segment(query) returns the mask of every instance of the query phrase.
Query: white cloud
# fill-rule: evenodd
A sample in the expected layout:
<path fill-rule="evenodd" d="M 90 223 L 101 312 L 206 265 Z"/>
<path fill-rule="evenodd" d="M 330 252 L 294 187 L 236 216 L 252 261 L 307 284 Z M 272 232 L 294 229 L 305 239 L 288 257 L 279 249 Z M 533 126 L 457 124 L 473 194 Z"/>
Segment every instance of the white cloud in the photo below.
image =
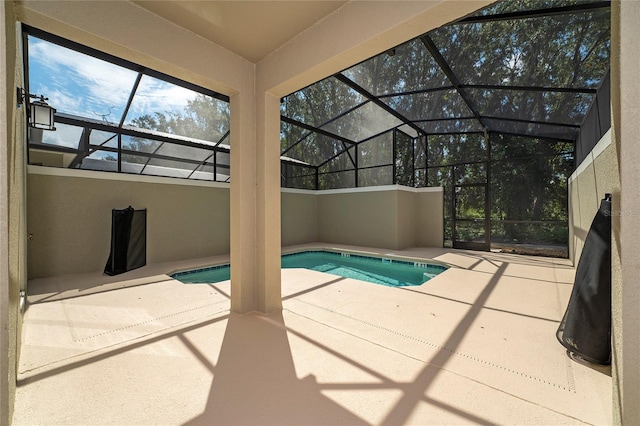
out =
<path fill-rule="evenodd" d="M 61 124 L 56 124 L 56 131 L 42 131 L 44 143 L 59 146 L 74 148 L 78 148 L 79 143 L 82 132 L 82 128 L 75 127 Z"/>
<path fill-rule="evenodd" d="M 144 76 L 141 81 L 133 101 L 129 115 L 130 119 L 138 116 L 152 112 L 182 111 L 189 101 L 195 97 L 196 93 L 188 89 L 165 82 L 148 76 Z"/>
<path fill-rule="evenodd" d="M 107 107 L 113 105 L 120 108 L 124 107 L 127 101 L 136 76 L 135 72 L 109 63 L 47 42 L 31 39 L 30 46 L 30 61 L 36 61 L 51 72 L 51 78 L 50 82 L 60 94 L 64 94 L 67 98 L 74 97 L 79 100 L 74 104 L 76 108 L 80 107 L 96 109 L 96 106 L 106 105 Z M 81 113 L 86 116 L 88 111 L 74 109 L 66 112 Z M 82 93 L 75 93 L 73 89 L 74 85 Z M 50 98 L 53 106 L 53 94 L 47 94 Z M 68 102 L 64 106 L 72 106 Z M 84 101 L 87 105 L 82 105 Z"/>
<path fill-rule="evenodd" d="M 77 97 L 70 96 L 62 92 L 56 88 L 52 92 L 46 93 L 49 99 L 48 103 L 53 106 L 59 111 L 77 111 L 81 110 L 81 100 Z"/>
<path fill-rule="evenodd" d="M 54 44 L 31 37 L 29 43 L 30 61 L 44 68 L 49 75 L 40 77 L 41 81 L 33 82 L 32 92 L 43 93 L 50 99 L 49 103 L 59 111 L 76 115 L 97 119 L 113 110 L 106 118 L 109 122 L 118 122 L 130 95 L 137 73 L 130 70 Z M 154 112 L 183 111 L 189 100 L 195 98 L 196 92 L 144 75 L 141 81 L 128 114 L 127 121 L 145 114 L 150 114 Z"/>

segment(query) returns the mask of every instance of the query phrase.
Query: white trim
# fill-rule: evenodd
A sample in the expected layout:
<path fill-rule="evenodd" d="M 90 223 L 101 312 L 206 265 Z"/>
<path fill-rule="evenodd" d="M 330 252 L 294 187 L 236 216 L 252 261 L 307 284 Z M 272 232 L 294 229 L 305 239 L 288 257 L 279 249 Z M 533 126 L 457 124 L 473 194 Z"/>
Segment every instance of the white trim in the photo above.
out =
<path fill-rule="evenodd" d="M 415 193 L 432 192 L 444 192 L 444 187 L 429 187 L 417 188 L 400 185 L 384 185 L 382 186 L 374 186 L 366 187 L 348 188 L 325 190 L 312 190 L 289 188 L 281 188 L 281 193 L 288 193 L 312 195 L 327 195 L 349 193 L 382 192 L 380 191 L 402 191 Z"/>
<path fill-rule="evenodd" d="M 196 180 L 192 180 L 177 178 L 143 175 L 85 170 L 29 165 L 28 168 L 28 174 L 33 175 L 39 175 L 94 179 L 162 184 L 222 188 L 229 189 L 231 183 Z M 312 190 L 289 188 L 281 188 L 281 193 L 287 193 L 311 195 L 326 195 L 348 193 L 356 193 L 390 191 L 402 191 L 415 193 L 432 192 L 444 192 L 444 187 L 428 187 L 418 188 L 408 187 L 401 185 L 386 185 L 382 186 L 378 186 L 324 190 Z"/>
<path fill-rule="evenodd" d="M 412 188 L 413 190 L 412 192 L 420 193 L 425 192 L 444 192 L 444 187 L 439 186 L 437 187 L 428 187 L 416 188 Z"/>
<path fill-rule="evenodd" d="M 281 193 L 304 194 L 305 195 L 317 195 L 318 191 L 314 190 L 301 189 L 291 188 L 286 188 L 280 187 Z"/>
<path fill-rule="evenodd" d="M 403 191 L 416 193 L 423 192 L 443 192 L 443 187 L 434 187 L 416 188 L 399 185 L 386 185 L 382 186 L 361 187 L 355 188 L 348 188 L 316 191 L 318 195 L 325 195 L 349 193 L 377 192 L 388 191 Z"/>
<path fill-rule="evenodd" d="M 610 146 L 612 142 L 611 135 L 611 129 L 609 129 L 602 137 L 592 150 L 578 167 L 572 174 L 568 179 L 569 184 L 574 180 L 592 164 L 599 155 L 603 152 Z"/>
<path fill-rule="evenodd" d="M 194 186 L 230 189 L 230 183 L 197 180 L 143 175 L 137 175 L 122 173 L 105 172 L 88 170 L 82 170 L 52 167 L 28 165 L 28 175 L 40 175 L 79 178 L 135 182 L 171 185 Z"/>

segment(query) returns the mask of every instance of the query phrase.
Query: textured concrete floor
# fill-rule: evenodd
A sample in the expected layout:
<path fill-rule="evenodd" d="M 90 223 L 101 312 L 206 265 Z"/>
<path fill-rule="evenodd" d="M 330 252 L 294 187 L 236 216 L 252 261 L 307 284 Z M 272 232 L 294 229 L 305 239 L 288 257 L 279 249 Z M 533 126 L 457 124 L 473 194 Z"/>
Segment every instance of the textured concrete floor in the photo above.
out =
<path fill-rule="evenodd" d="M 275 425 L 444 424 L 609 424 L 611 420 L 611 380 L 608 369 L 587 366 L 570 360 L 554 335 L 568 301 L 575 271 L 566 260 L 441 249 L 412 249 L 393 253 L 419 258 L 434 258 L 453 267 L 420 287 L 391 288 L 304 270 L 282 270 L 284 309 L 278 313 L 237 315 L 229 312 L 229 283 L 184 285 L 163 275 L 178 269 L 221 261 L 217 258 L 148 266 L 114 278 L 93 274 L 30 281 L 29 304 L 25 318 L 14 425 L 152 424 L 156 425 L 271 424 Z M 388 253 L 378 250 L 360 249 L 375 253 Z"/>

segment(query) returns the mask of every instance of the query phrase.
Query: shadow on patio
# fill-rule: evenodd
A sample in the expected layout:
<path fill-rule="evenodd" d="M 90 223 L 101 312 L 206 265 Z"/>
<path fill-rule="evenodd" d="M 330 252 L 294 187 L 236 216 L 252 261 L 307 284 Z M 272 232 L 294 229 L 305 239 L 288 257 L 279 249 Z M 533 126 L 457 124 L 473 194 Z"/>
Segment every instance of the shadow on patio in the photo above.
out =
<path fill-rule="evenodd" d="M 569 361 L 553 335 L 566 297 L 566 265 L 553 262 L 492 254 L 444 252 L 451 264 L 473 264 L 473 269 L 453 268 L 421 286 L 403 290 L 302 270 L 282 270 L 284 311 L 267 315 L 229 313 L 229 282 L 212 285 L 185 285 L 169 281 L 37 303 L 30 307 L 26 322 L 14 424 L 310 424 L 555 424 L 606 423 L 610 417 L 610 377 Z"/>
<path fill-rule="evenodd" d="M 267 316 L 230 314 L 226 328 L 218 362 L 213 371 L 214 377 L 205 410 L 201 415 L 186 423 L 187 425 L 240 424 L 350 424 L 355 425 L 367 423 L 322 394 L 315 378 L 311 375 L 299 379 L 296 374 L 295 367 L 282 313 L 275 313 Z"/>

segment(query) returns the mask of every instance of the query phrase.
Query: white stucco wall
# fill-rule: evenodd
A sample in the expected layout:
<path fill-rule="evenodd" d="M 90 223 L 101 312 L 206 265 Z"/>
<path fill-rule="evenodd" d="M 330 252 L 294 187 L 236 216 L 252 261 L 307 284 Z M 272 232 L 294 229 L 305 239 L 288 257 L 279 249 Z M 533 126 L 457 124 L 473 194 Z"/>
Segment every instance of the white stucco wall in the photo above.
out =
<path fill-rule="evenodd" d="M 594 217 L 600 206 L 600 202 L 607 193 L 612 193 L 615 185 L 619 178 L 616 162 L 615 147 L 611 140 L 611 131 L 608 131 L 584 161 L 570 177 L 568 181 L 569 199 L 569 257 L 577 265 L 588 232 Z"/>
<path fill-rule="evenodd" d="M 109 255 L 111 236 L 111 209 L 124 209 L 130 205 L 136 209 L 147 209 L 147 263 L 152 263 L 184 259 L 191 259 L 229 253 L 230 248 L 229 203 L 229 185 L 222 183 L 194 182 L 180 179 L 122 175 L 104 172 L 80 171 L 34 166 L 30 166 L 28 185 L 28 231 L 31 236 L 28 248 L 29 279 L 33 278 L 102 271 Z"/>
<path fill-rule="evenodd" d="M 435 188 L 410 188 L 399 186 L 385 186 L 322 191 L 318 191 L 318 235 L 321 242 L 357 245 L 393 249 L 401 249 L 418 246 L 431 247 L 443 247 L 443 189 L 439 187 Z"/>
<path fill-rule="evenodd" d="M 626 0 L 612 2 L 612 71 L 611 75 L 613 128 L 612 138 L 615 144 L 620 181 L 615 183 L 613 190 L 612 243 L 612 301 L 614 408 L 614 424 L 640 425 L 640 327 L 640 286 L 638 278 L 640 274 L 640 263 L 637 258 L 640 251 L 640 145 L 637 138 L 640 133 L 640 84 L 637 77 L 640 66 L 640 25 L 640 2 Z"/>

